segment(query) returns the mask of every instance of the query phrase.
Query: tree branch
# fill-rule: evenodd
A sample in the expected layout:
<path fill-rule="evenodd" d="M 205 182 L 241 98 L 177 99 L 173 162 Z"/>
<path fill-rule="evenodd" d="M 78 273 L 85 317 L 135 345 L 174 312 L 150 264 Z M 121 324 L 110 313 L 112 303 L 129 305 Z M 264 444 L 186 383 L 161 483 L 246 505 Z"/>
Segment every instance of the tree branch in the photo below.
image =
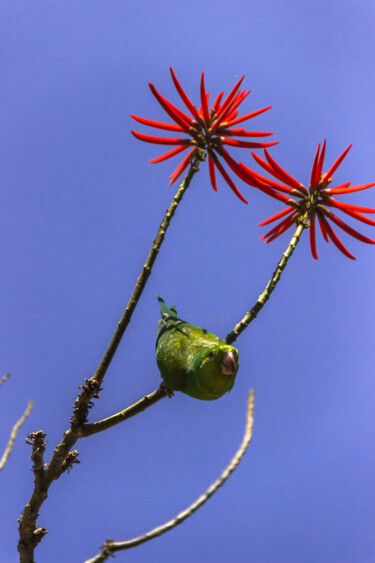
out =
<path fill-rule="evenodd" d="M 24 413 L 21 417 L 16 423 L 13 427 L 6 447 L 2 457 L 0 461 L 0 471 L 3 469 L 10 455 L 13 448 L 16 437 L 19 429 L 29 416 L 33 407 L 33 401 L 30 400 Z M 0 380 L 0 384 L 4 383 L 10 374 L 7 374 Z"/>
<path fill-rule="evenodd" d="M 306 226 L 302 221 L 298 226 L 287 248 L 277 266 L 263 293 L 259 296 L 255 304 L 243 318 L 225 338 L 225 342 L 228 344 L 232 344 L 238 337 L 256 317 L 270 297 L 281 277 L 281 275 L 294 251 L 300 239 L 302 233 Z"/>
<path fill-rule="evenodd" d="M 218 479 L 194 502 L 188 508 L 181 512 L 174 518 L 162 525 L 155 528 L 143 535 L 123 542 L 115 542 L 112 540 L 107 540 L 101 549 L 100 553 L 84 563 L 102 563 L 108 559 L 113 553 L 135 547 L 159 536 L 169 531 L 184 521 L 193 514 L 208 501 L 219 488 L 223 485 L 239 464 L 245 453 L 251 441 L 253 426 L 254 391 L 250 391 L 248 401 L 246 426 L 242 442 L 239 448 L 229 464 Z"/>
<path fill-rule="evenodd" d="M 159 388 L 122 411 L 102 420 L 89 424 L 83 424 L 78 431 L 79 437 L 86 437 L 103 431 L 128 419 L 150 407 L 166 396 L 165 389 Z"/>

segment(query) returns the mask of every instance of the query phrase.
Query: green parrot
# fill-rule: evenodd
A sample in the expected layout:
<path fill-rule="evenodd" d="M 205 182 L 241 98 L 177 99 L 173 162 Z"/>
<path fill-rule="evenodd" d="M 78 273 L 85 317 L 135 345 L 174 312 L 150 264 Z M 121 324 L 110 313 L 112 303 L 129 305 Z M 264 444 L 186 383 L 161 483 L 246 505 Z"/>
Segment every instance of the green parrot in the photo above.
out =
<path fill-rule="evenodd" d="M 161 317 L 158 326 L 156 345 L 156 357 L 163 381 L 162 385 L 168 396 L 172 396 L 175 389 L 195 398 L 205 400 L 215 400 L 231 390 L 234 384 L 239 365 L 237 349 L 227 344 L 217 336 L 203 329 L 188 323 L 178 318 L 175 306 L 168 308 L 160 295 L 158 295 Z"/>

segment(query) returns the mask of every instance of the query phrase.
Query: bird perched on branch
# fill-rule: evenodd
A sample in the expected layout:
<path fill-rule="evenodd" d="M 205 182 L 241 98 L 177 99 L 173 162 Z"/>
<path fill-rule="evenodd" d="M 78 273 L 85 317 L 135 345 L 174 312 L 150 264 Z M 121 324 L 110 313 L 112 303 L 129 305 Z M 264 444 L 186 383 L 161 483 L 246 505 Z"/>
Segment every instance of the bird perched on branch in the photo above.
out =
<path fill-rule="evenodd" d="M 160 295 L 158 295 L 161 317 L 158 326 L 156 345 L 156 357 L 163 381 L 162 385 L 168 396 L 172 396 L 174 391 L 180 391 L 194 398 L 205 400 L 215 400 L 231 390 L 234 384 L 239 365 L 237 349 L 227 344 L 217 336 L 204 329 L 190 324 L 178 318 L 176 307 L 168 308 Z"/>

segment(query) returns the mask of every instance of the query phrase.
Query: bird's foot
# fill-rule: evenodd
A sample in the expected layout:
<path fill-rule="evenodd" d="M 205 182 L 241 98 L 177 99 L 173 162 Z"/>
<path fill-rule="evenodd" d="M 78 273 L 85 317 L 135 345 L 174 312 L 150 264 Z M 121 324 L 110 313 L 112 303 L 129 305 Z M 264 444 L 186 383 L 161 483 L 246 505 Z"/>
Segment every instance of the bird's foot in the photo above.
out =
<path fill-rule="evenodd" d="M 172 398 L 174 395 L 174 394 L 173 390 L 169 389 L 166 385 L 164 381 L 162 381 L 160 385 L 160 389 L 162 389 L 165 393 L 168 398 Z"/>

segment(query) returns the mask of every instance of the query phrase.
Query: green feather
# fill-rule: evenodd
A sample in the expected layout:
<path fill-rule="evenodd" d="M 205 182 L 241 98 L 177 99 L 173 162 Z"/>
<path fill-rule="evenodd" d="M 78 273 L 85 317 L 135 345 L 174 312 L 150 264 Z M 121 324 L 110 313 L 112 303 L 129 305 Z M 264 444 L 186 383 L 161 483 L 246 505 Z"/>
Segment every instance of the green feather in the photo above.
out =
<path fill-rule="evenodd" d="M 159 304 L 162 318 L 159 322 L 156 345 L 156 353 L 157 363 L 166 386 L 171 391 L 177 390 L 201 400 L 215 400 L 232 389 L 238 369 L 238 351 L 233 347 L 228 345 L 218 337 L 204 329 L 190 324 L 177 317 L 177 311 L 175 307 L 168 308 L 162 298 L 158 295 Z"/>

